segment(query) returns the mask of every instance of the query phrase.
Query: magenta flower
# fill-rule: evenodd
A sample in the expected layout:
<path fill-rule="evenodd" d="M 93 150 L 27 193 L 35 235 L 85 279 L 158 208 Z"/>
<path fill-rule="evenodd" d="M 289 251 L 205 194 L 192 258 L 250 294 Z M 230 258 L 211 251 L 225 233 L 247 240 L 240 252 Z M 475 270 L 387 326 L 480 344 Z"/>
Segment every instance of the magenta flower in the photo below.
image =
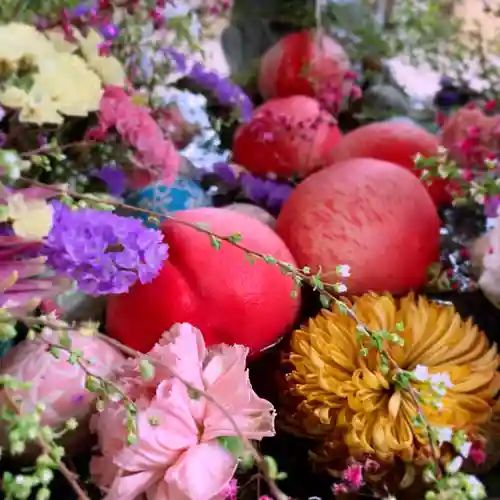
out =
<path fill-rule="evenodd" d="M 141 377 L 138 360 L 130 360 L 116 377 L 122 382 L 124 391 L 136 404 L 138 411 L 137 443 L 126 446 L 126 432 L 124 424 L 125 411 L 121 403 L 112 403 L 94 419 L 93 426 L 97 433 L 102 456 L 93 458 L 91 465 L 93 477 L 97 484 L 107 491 L 105 500 L 134 500 L 142 495 L 152 500 L 224 500 L 237 466 L 237 458 L 222 445 L 219 438 L 237 437 L 237 432 L 219 407 L 194 390 L 190 390 L 178 379 L 173 377 L 170 368 L 196 388 L 209 394 L 232 416 L 242 434 L 248 439 L 255 440 L 274 435 L 274 410 L 272 404 L 258 397 L 251 387 L 246 366 L 247 349 L 241 346 L 221 345 L 207 348 L 200 331 L 188 324 L 176 324 L 150 352 L 149 357 L 161 363 L 152 380 L 146 381 Z"/>

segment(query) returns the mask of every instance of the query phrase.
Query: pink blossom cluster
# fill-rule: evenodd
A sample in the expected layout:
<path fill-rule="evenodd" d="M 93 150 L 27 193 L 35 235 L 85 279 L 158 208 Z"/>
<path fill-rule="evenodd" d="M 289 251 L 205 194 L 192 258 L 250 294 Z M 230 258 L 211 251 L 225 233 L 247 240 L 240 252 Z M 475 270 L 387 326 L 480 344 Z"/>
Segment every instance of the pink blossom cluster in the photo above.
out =
<path fill-rule="evenodd" d="M 132 187 L 138 188 L 160 179 L 167 184 L 173 182 L 179 169 L 180 157 L 173 143 L 166 138 L 161 128 L 151 115 L 149 109 L 134 102 L 132 97 L 122 88 L 117 86 L 106 85 L 100 105 L 98 126 L 89 132 L 89 138 L 93 139 L 102 140 L 111 129 L 115 129 L 126 144 L 134 149 L 132 160 L 134 167 L 130 180 Z"/>
<path fill-rule="evenodd" d="M 356 461 L 352 461 L 343 472 L 342 482 L 335 484 L 332 488 L 334 495 L 346 493 L 355 492 L 361 489 L 365 484 L 364 473 L 376 472 L 380 467 L 378 463 L 371 459 L 367 459 L 363 463 Z"/>
<path fill-rule="evenodd" d="M 251 386 L 246 365 L 247 349 L 241 346 L 220 345 L 207 348 L 200 331 L 188 324 L 176 324 L 147 355 L 156 365 L 154 375 L 148 380 L 141 376 L 140 363 L 137 359 L 128 361 L 118 373 L 125 394 L 135 403 L 137 410 L 137 442 L 127 447 L 126 412 L 123 403 L 110 403 L 91 423 L 98 436 L 101 455 L 92 460 L 91 467 L 93 478 L 106 493 L 105 500 L 134 500 L 144 494 L 150 500 L 222 500 L 235 491 L 236 483 L 231 482 L 237 466 L 237 458 L 224 447 L 220 438 L 239 437 L 255 440 L 274 435 L 274 409 L 271 403 L 258 397 Z"/>
<path fill-rule="evenodd" d="M 337 83 L 333 83 L 328 81 L 322 85 L 317 90 L 317 97 L 323 109 L 327 110 L 335 116 L 338 115 L 341 109 L 345 96 L 353 100 L 357 100 L 361 98 L 362 94 L 361 88 L 354 83 L 359 76 L 348 70 L 344 76 L 344 83 L 339 87 Z"/>
<path fill-rule="evenodd" d="M 500 115 L 489 115 L 490 110 L 494 109 L 492 102 L 487 102 L 482 109 L 473 105 L 469 105 L 459 110 L 445 121 L 441 133 L 441 143 L 450 153 L 452 157 L 464 170 L 464 174 L 470 177 L 470 169 L 482 169 L 485 161 L 497 159 L 500 152 Z"/>

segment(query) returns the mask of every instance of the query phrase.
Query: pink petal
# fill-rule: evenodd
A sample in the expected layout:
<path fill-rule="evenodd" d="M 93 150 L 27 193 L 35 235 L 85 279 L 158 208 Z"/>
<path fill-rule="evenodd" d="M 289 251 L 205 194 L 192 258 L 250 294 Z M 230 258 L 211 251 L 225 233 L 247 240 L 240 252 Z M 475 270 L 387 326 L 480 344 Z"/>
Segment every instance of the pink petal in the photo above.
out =
<path fill-rule="evenodd" d="M 176 464 L 168 470 L 165 476 L 165 481 L 175 490 L 176 488 L 181 491 L 191 500 L 210 500 L 221 492 L 234 475 L 237 465 L 237 461 L 231 454 L 215 441 L 211 441 L 193 447 L 186 451 Z M 169 500 L 177 500 L 181 497 L 169 496 Z"/>
<path fill-rule="evenodd" d="M 257 396 L 251 386 L 246 365 L 246 349 L 240 346 L 219 346 L 203 372 L 207 392 L 227 410 L 237 424 L 241 432 L 249 439 L 261 439 L 265 436 L 274 436 L 274 409 L 271 403 Z M 207 408 L 204 420 L 204 428 L 203 441 L 209 441 L 219 436 L 235 436 L 236 432 L 232 424 L 216 405 L 207 401 Z"/>
<path fill-rule="evenodd" d="M 137 473 L 126 476 L 117 476 L 113 482 L 108 492 L 104 498 L 104 500 L 135 500 L 143 494 L 155 483 L 162 480 L 162 474 L 155 471 L 147 471 L 145 472 Z"/>
<path fill-rule="evenodd" d="M 196 444 L 198 440 L 198 428 L 190 412 L 190 398 L 186 388 L 179 380 L 172 380 L 170 384 L 170 391 L 163 391 L 163 399 L 153 401 L 148 409 L 138 413 L 138 441 L 134 445 L 126 447 L 115 457 L 114 462 L 125 471 L 135 472 L 168 467 L 176 460 L 181 451 Z"/>

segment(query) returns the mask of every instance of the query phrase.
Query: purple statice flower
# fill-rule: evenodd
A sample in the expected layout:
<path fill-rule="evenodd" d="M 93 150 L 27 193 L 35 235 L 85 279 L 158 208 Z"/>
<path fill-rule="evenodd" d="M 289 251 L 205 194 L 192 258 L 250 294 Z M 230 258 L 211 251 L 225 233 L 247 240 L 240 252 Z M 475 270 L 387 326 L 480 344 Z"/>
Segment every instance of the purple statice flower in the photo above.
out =
<path fill-rule="evenodd" d="M 122 170 L 111 165 L 106 165 L 100 169 L 92 171 L 92 175 L 97 178 L 101 180 L 106 186 L 108 193 L 113 196 L 121 196 L 125 192 L 126 188 L 126 176 Z"/>
<path fill-rule="evenodd" d="M 158 274 L 168 255 L 168 246 L 163 243 L 162 233 L 154 229 L 148 229 L 137 219 L 119 216 L 112 213 L 88 208 L 74 210 L 57 201 L 53 205 L 54 211 L 53 226 L 40 253 L 47 257 L 47 265 L 60 274 L 65 274 L 74 280 L 81 291 L 93 296 L 124 293 L 137 281 L 144 283 L 151 282 Z"/>
<path fill-rule="evenodd" d="M 289 183 L 259 178 L 247 173 L 242 173 L 239 178 L 239 182 L 243 192 L 250 200 L 267 209 L 274 214 L 279 213 L 281 207 L 293 191 L 293 187 Z"/>
<path fill-rule="evenodd" d="M 230 166 L 230 165 L 225 162 L 218 162 L 213 165 L 213 171 L 220 179 L 226 183 L 231 186 L 236 186 L 238 183 L 238 179 L 237 175 L 234 170 Z"/>
<path fill-rule="evenodd" d="M 177 67 L 177 70 L 182 73 L 186 73 L 186 76 L 214 94 L 220 104 L 235 107 L 239 110 L 241 121 L 249 121 L 253 110 L 253 105 L 250 99 L 241 88 L 226 78 L 222 77 L 215 72 L 208 70 L 200 62 L 194 62 L 188 70 L 188 63 L 185 56 L 174 49 L 170 48 L 164 52 L 170 57 Z"/>

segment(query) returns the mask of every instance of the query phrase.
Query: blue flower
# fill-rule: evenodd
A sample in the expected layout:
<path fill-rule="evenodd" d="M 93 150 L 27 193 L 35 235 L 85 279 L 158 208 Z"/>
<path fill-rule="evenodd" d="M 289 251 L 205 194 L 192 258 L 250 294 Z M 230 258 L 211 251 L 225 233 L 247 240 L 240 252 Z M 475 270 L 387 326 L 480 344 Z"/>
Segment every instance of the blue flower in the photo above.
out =
<path fill-rule="evenodd" d="M 53 226 L 40 253 L 47 257 L 47 264 L 58 273 L 67 275 L 75 281 L 82 292 L 96 296 L 100 295 L 124 293 L 137 281 L 144 283 L 151 282 L 158 274 L 168 255 L 168 246 L 163 243 L 163 236 L 160 231 L 146 228 L 138 219 L 122 217 L 112 213 L 88 208 L 73 210 L 56 200 L 53 204 L 54 211 Z"/>

